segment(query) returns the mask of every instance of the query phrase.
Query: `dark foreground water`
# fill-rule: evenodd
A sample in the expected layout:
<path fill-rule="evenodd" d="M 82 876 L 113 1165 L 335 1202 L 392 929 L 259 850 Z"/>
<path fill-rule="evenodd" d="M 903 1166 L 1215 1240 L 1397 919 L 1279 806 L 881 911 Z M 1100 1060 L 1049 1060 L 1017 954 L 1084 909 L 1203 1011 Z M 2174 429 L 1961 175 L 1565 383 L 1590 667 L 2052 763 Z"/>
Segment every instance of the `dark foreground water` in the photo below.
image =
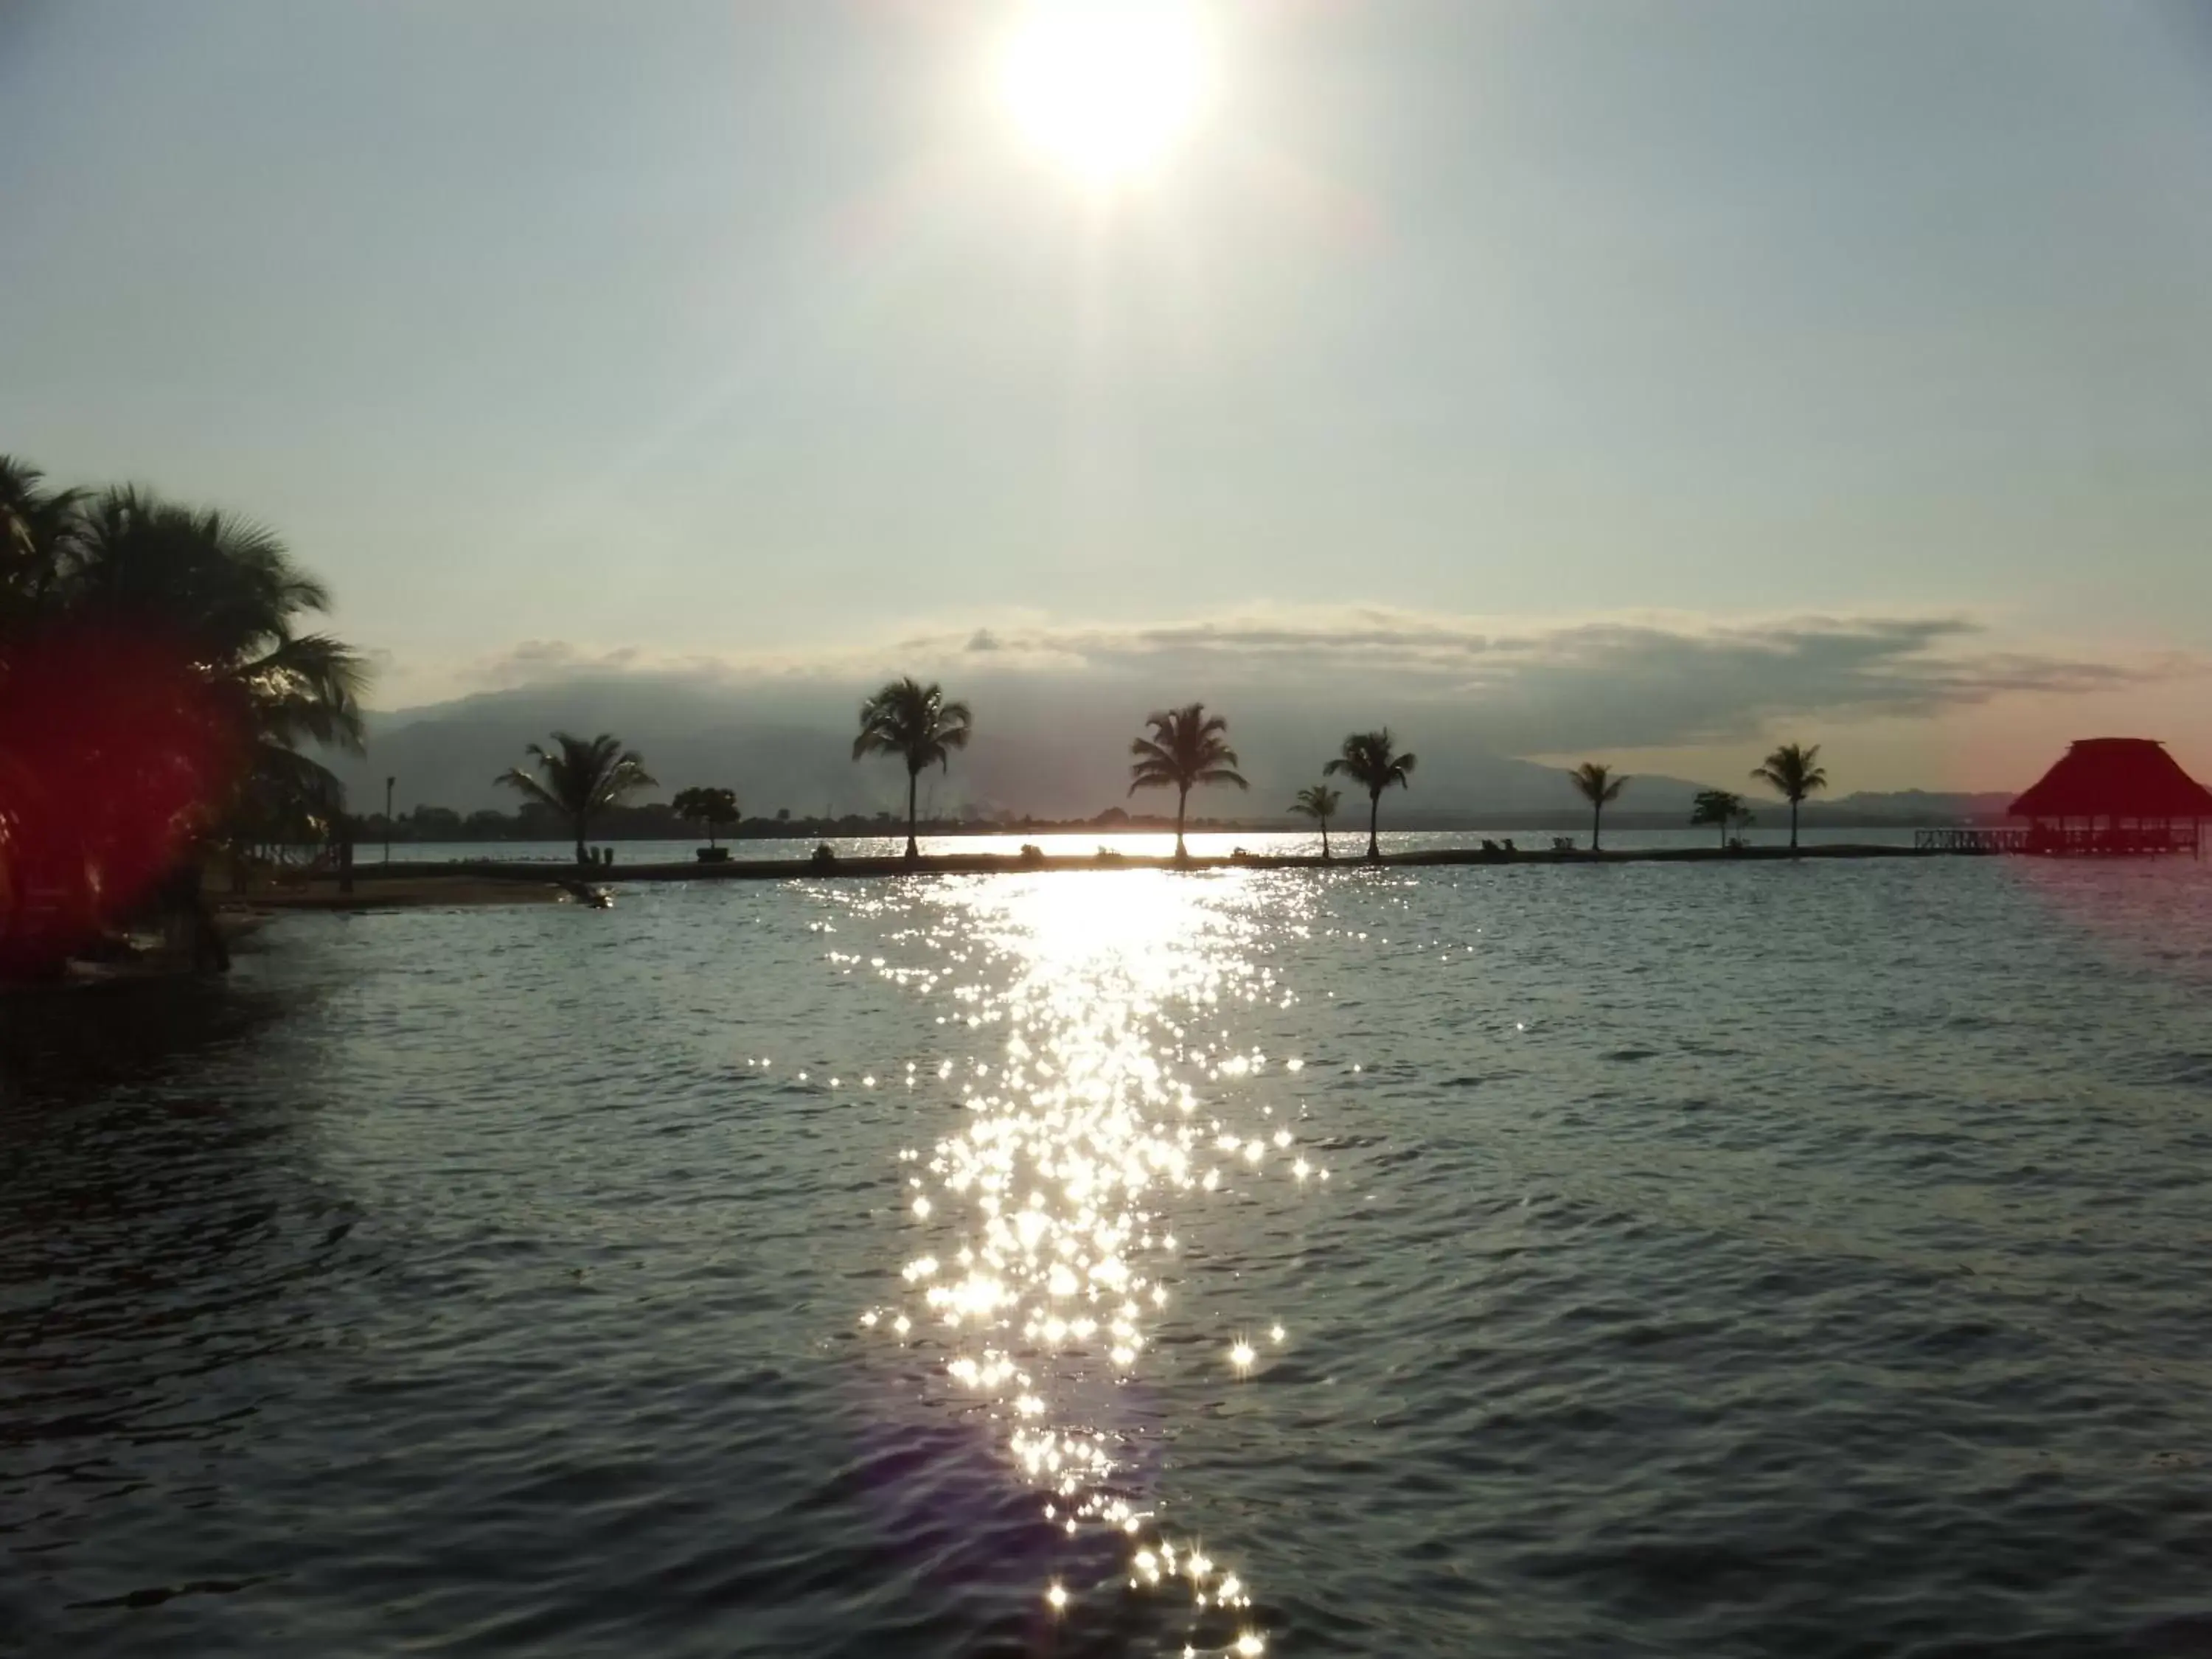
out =
<path fill-rule="evenodd" d="M 1206 1651 L 1436 1656 L 2198 1653 L 2212 1637 L 2212 866 L 2065 867 L 1946 862 L 1182 876 L 1148 872 L 623 892 L 617 907 L 288 920 L 216 995 L 104 1029 L 7 1006 L 0 1139 L 0 1650 L 41 1655 L 1115 1655 Z"/>

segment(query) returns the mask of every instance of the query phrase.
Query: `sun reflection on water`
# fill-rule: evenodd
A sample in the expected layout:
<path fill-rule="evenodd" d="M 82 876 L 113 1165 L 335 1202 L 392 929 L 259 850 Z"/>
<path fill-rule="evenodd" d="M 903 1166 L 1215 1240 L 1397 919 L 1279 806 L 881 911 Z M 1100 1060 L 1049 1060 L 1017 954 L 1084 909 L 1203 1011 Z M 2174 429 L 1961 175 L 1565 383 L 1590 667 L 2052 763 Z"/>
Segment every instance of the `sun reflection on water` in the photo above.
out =
<path fill-rule="evenodd" d="M 950 1002 L 939 1022 L 993 1035 L 988 1048 L 934 1068 L 961 1113 L 934 1146 L 902 1154 L 908 1211 L 923 1244 L 904 1264 L 901 1299 L 863 1313 L 863 1326 L 941 1353 L 944 1375 L 986 1413 L 1018 1474 L 1040 1492 L 1043 1518 L 1071 1536 L 1086 1529 L 1121 1536 L 1129 1589 L 1186 1597 L 1212 1651 L 1255 1655 L 1265 1650 L 1244 1580 L 1161 1524 L 1135 1464 L 1139 1435 L 1115 1396 L 1172 1362 L 1155 1352 L 1162 1325 L 1178 1316 L 1182 1231 L 1199 1231 L 1223 1183 L 1282 1177 L 1295 1191 L 1328 1176 L 1280 1121 L 1232 1123 L 1215 1087 L 1229 1079 L 1246 1112 L 1276 1120 L 1276 1105 L 1253 1106 L 1251 1080 L 1273 1069 L 1292 1077 L 1303 1062 L 1231 1048 L 1224 1021 L 1238 1002 L 1285 1008 L 1295 1000 L 1263 958 L 1244 877 L 1122 872 L 938 884 L 926 890 L 926 924 L 897 936 L 917 957 L 868 965 L 911 993 Z M 1258 1340 L 1228 1330 L 1210 1352 L 1229 1354 L 1232 1378 L 1253 1378 L 1265 1369 Z M 1055 1576 L 1042 1590 L 1055 1615 L 1073 1610 L 1084 1591 Z M 1286 1334 L 1276 1322 L 1265 1340 L 1279 1350 Z"/>

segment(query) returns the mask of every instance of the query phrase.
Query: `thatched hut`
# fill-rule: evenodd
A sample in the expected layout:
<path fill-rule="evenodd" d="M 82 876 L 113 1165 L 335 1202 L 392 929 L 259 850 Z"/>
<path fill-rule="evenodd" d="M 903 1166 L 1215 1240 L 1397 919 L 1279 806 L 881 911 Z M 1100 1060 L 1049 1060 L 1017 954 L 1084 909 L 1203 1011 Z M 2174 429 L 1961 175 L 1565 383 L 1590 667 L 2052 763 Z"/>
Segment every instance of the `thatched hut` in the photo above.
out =
<path fill-rule="evenodd" d="M 2203 823 L 2212 819 L 2212 793 L 2192 779 L 2156 740 L 2108 738 L 2077 740 L 2045 776 L 2011 804 L 2010 816 L 2031 820 L 2027 850 L 2050 853 L 2201 852 Z"/>

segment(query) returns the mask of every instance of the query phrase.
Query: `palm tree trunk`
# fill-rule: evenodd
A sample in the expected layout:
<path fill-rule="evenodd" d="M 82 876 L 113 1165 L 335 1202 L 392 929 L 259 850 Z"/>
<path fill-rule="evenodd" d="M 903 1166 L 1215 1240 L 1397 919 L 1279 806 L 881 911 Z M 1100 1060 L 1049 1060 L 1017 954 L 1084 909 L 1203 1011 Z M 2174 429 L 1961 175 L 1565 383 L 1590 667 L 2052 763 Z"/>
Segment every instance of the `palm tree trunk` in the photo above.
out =
<path fill-rule="evenodd" d="M 1592 851 L 1595 853 L 1601 850 L 1601 805 L 1594 804 L 1593 808 L 1593 831 Z"/>
<path fill-rule="evenodd" d="M 1180 861 L 1187 858 L 1184 833 L 1185 813 L 1188 794 L 1188 785 L 1179 787 L 1175 859 Z"/>
<path fill-rule="evenodd" d="M 1378 834 L 1380 789 L 1370 792 L 1370 832 L 1367 857 L 1371 860 L 1379 860 Z"/>
<path fill-rule="evenodd" d="M 908 834 L 905 855 L 909 861 L 919 860 L 918 842 L 916 838 L 918 773 L 910 768 L 909 771 Z"/>
<path fill-rule="evenodd" d="M 1790 802 L 1791 811 L 1790 848 L 1794 853 L 1798 849 L 1798 819 L 1799 802 L 1794 799 Z"/>
<path fill-rule="evenodd" d="M 1320 822 L 1322 843 L 1322 856 L 1324 863 L 1330 861 L 1331 856 L 1328 821 L 1324 817 Z"/>
<path fill-rule="evenodd" d="M 574 848 L 575 861 L 580 867 L 587 864 L 586 842 L 587 836 L 587 814 L 580 812 L 575 816 L 574 825 L 575 844 Z"/>

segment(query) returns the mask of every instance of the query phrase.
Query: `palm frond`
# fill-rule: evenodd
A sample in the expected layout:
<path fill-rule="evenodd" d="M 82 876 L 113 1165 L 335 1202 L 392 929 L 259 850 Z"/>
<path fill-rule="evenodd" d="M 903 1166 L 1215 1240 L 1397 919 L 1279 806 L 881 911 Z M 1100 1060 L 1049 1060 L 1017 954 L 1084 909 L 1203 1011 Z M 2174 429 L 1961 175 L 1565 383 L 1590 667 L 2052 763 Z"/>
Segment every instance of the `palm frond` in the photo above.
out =
<path fill-rule="evenodd" d="M 6 509 L 35 500 L 43 495 L 44 471 L 33 464 L 13 454 L 0 452 L 0 509 Z"/>
<path fill-rule="evenodd" d="M 1753 781 L 1763 782 L 1794 804 L 1828 787 L 1826 772 L 1817 764 L 1820 745 L 1804 747 L 1790 743 L 1778 747 L 1750 773 Z"/>
<path fill-rule="evenodd" d="M 625 751 L 599 774 L 589 793 L 589 803 L 593 808 L 616 805 L 629 794 L 657 786 L 657 781 L 646 769 L 640 756 L 634 751 Z"/>
<path fill-rule="evenodd" d="M 923 684 L 909 676 L 888 683 L 862 702 L 851 754 L 855 762 L 871 754 L 890 754 L 902 757 L 911 775 L 934 764 L 949 769 L 951 753 L 966 748 L 972 734 L 973 714 L 965 702 L 946 700 L 938 684 Z"/>
<path fill-rule="evenodd" d="M 535 775 L 516 766 L 499 775 L 494 780 L 495 785 L 511 787 L 527 799 L 557 811 L 564 810 L 561 800 Z"/>
<path fill-rule="evenodd" d="M 551 749 L 532 742 L 525 750 L 536 763 L 536 771 L 514 767 L 494 781 L 580 822 L 599 809 L 617 804 L 628 795 L 657 785 L 637 750 L 624 749 L 618 738 L 605 732 L 587 740 L 568 732 L 553 732 Z"/>
<path fill-rule="evenodd" d="M 1344 739 L 1339 754 L 1323 764 L 1324 775 L 1345 775 L 1355 780 L 1376 797 L 1389 787 L 1410 787 L 1410 776 L 1419 763 L 1414 754 L 1396 752 L 1393 735 L 1387 727 L 1368 732 L 1350 734 Z"/>
<path fill-rule="evenodd" d="M 292 744 L 305 739 L 356 754 L 364 751 L 366 728 L 360 702 L 370 678 L 367 663 L 355 649 L 325 634 L 283 637 L 261 655 L 237 666 L 228 677 L 245 690 L 252 702 L 263 732 Z"/>
<path fill-rule="evenodd" d="M 1242 760 L 1225 738 L 1228 724 L 1224 716 L 1206 714 L 1202 703 L 1194 702 L 1177 708 L 1155 711 L 1145 719 L 1152 735 L 1133 738 L 1129 751 L 1133 757 L 1131 791 L 1146 787 L 1172 787 L 1186 793 L 1190 788 L 1210 783 L 1232 783 L 1241 787 L 1249 787 L 1237 770 Z"/>
<path fill-rule="evenodd" d="M 1617 800 L 1629 780 L 1626 775 L 1615 776 L 1606 764 L 1585 762 L 1570 774 L 1570 779 L 1583 799 L 1595 807 L 1601 808 Z"/>

